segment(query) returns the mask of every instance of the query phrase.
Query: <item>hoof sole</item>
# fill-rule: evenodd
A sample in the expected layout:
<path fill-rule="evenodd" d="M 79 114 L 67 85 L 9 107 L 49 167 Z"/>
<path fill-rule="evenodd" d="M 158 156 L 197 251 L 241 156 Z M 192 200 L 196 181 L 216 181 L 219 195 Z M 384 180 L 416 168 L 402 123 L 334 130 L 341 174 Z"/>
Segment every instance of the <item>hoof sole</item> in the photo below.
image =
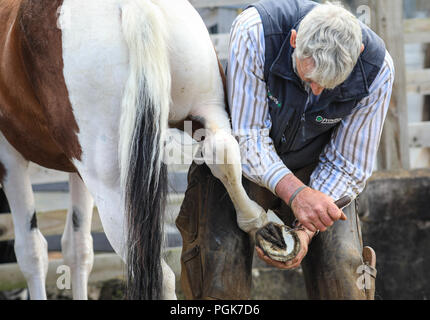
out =
<path fill-rule="evenodd" d="M 283 262 L 289 261 L 295 258 L 300 250 L 300 240 L 295 231 L 287 226 L 270 222 L 256 232 L 255 238 L 257 246 L 263 250 L 263 252 L 273 260 Z"/>

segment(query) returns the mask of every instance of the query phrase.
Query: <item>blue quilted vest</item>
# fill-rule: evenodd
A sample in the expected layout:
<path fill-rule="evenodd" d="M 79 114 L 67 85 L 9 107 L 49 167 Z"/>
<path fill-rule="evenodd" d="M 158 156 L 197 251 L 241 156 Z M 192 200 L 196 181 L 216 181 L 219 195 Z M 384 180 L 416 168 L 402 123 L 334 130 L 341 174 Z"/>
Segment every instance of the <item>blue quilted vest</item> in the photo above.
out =
<path fill-rule="evenodd" d="M 264 75 L 267 86 L 269 109 L 272 121 L 272 126 L 270 134 L 279 155 L 288 168 L 292 170 L 302 168 L 318 161 L 319 155 L 330 140 L 333 131 L 346 116 L 350 115 L 357 103 L 369 94 L 369 88 L 379 72 L 384 60 L 386 48 L 383 41 L 367 26 L 361 23 L 363 40 L 365 48 L 352 72 L 346 81 L 332 90 L 325 90 L 315 101 L 308 103 L 308 94 L 299 78 L 294 71 L 292 63 L 292 54 L 294 50 L 290 44 L 291 29 L 298 30 L 300 22 L 306 14 L 312 10 L 318 4 L 312 1 L 304 0 L 263 0 L 252 5 L 259 13 L 263 23 L 265 42 L 265 58 Z"/>

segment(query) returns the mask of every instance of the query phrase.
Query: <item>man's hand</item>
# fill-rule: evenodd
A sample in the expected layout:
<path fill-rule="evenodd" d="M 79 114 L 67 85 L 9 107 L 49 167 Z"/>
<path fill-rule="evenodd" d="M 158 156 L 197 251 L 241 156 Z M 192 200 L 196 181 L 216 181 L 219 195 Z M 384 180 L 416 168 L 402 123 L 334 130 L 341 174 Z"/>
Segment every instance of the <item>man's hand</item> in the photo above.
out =
<path fill-rule="evenodd" d="M 347 219 L 345 215 L 335 204 L 333 199 L 321 192 L 308 187 L 298 193 L 292 202 L 291 208 L 295 216 L 301 224 L 314 233 L 318 230 L 325 231 L 336 221 L 340 219 L 345 220 Z M 304 185 L 299 179 L 292 174 L 288 174 L 279 182 L 276 188 L 276 192 L 280 198 L 288 204 L 291 197 L 297 189 Z"/>
<path fill-rule="evenodd" d="M 337 207 L 332 198 L 319 191 L 310 188 L 306 188 L 298 194 L 292 203 L 292 209 L 296 217 L 300 223 L 313 232 L 317 230 L 324 231 L 336 221 L 340 219 L 342 220 L 346 220 L 345 214 Z"/>
<path fill-rule="evenodd" d="M 265 255 L 263 251 L 258 247 L 256 247 L 257 255 L 258 253 L 259 258 L 266 262 L 267 264 L 280 269 L 293 269 L 298 267 L 301 263 L 303 259 L 306 255 L 308 250 L 308 246 L 311 239 L 314 233 L 309 231 L 299 230 L 295 230 L 300 240 L 300 250 L 297 255 L 293 260 L 286 262 L 281 262 L 273 260 L 269 257 Z"/>

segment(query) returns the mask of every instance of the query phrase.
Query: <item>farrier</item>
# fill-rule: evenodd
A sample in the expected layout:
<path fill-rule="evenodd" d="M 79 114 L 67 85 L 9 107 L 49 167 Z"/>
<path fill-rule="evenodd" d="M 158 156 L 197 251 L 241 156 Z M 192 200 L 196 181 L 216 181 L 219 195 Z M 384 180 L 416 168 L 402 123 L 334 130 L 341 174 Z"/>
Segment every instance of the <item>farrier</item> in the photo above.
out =
<path fill-rule="evenodd" d="M 302 249 L 293 261 L 281 262 L 273 260 L 257 248 L 258 257 L 277 268 L 290 269 L 302 265 L 308 296 L 314 299 L 373 299 L 375 284 L 360 286 L 357 270 L 365 263 L 375 266 L 375 257 L 372 249 L 363 247 L 357 209 L 357 200 L 372 172 L 382 130 L 391 95 L 394 76 L 393 62 L 382 41 L 374 32 L 341 6 L 329 3 L 321 5 L 307 0 L 263 0 L 246 9 L 235 21 L 231 31 L 227 79 L 228 98 L 233 131 L 240 145 L 245 187 L 249 195 L 265 209 L 272 209 L 287 225 L 295 222 Z M 222 184 L 213 177 L 207 167 L 193 164 L 189 172 L 189 186 L 177 222 L 184 239 L 182 259 L 182 285 L 188 298 L 215 298 L 224 299 L 249 298 L 250 294 L 253 244 L 247 235 L 237 228 L 233 207 Z M 346 195 L 355 200 L 341 212 L 333 202 Z M 377 270 L 370 268 L 371 275 L 375 277 Z M 191 205 L 196 198 L 199 206 Z"/>

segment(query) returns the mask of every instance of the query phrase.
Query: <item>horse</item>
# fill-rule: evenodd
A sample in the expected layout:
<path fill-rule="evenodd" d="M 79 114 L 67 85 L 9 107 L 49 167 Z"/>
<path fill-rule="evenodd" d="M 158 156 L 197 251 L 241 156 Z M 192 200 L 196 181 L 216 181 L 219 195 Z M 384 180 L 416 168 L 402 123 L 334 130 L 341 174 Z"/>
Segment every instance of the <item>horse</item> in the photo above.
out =
<path fill-rule="evenodd" d="M 161 257 L 162 243 L 162 220 L 166 197 L 167 176 L 163 147 L 169 127 L 179 127 L 184 120 L 190 120 L 204 128 L 206 133 L 201 142 L 204 159 L 212 172 L 224 185 L 235 207 L 239 227 L 252 236 L 268 222 L 265 210 L 248 197 L 243 187 L 239 145 L 232 135 L 225 99 L 225 79 L 208 32 L 200 16 L 187 0 L 0 0 L 0 164 L 0 179 L 12 211 L 15 234 L 15 249 L 18 263 L 26 279 L 31 299 L 46 299 L 45 284 L 48 264 L 46 240 L 37 228 L 33 196 L 27 170 L 29 161 L 50 168 L 70 172 L 71 203 L 62 240 L 64 261 L 71 268 L 74 299 L 87 299 L 86 285 L 93 261 L 90 226 L 93 203 L 97 206 L 105 233 L 114 250 L 125 261 L 127 268 L 127 299 L 176 299 L 174 273 Z"/>

